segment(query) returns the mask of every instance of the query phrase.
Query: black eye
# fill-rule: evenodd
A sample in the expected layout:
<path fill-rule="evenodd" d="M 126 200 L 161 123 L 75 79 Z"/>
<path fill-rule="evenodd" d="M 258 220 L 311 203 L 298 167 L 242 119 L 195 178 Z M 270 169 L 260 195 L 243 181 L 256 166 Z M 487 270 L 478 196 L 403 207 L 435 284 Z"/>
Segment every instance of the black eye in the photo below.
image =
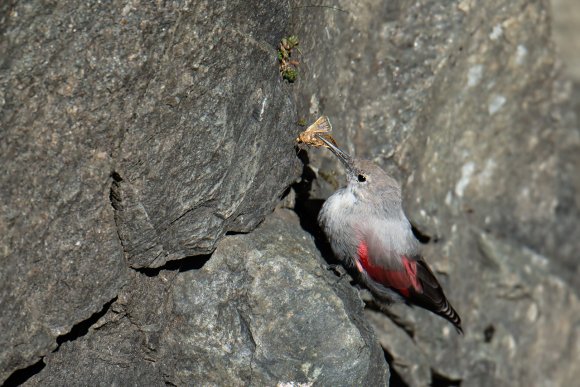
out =
<path fill-rule="evenodd" d="M 362 174 L 359 174 L 357 177 L 358 181 L 360 182 L 364 182 L 366 181 L 366 177 Z"/>

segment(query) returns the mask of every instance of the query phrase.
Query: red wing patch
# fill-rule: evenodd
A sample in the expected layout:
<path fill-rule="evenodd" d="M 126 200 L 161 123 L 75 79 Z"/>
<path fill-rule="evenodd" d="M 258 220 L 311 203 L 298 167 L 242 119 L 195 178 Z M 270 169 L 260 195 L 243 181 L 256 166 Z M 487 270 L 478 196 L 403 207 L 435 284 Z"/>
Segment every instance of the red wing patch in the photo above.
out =
<path fill-rule="evenodd" d="M 413 287 L 418 291 L 422 291 L 422 288 L 417 275 L 417 262 L 414 260 L 412 260 L 405 256 L 402 257 L 402 258 L 405 269 Z"/>
<path fill-rule="evenodd" d="M 390 270 L 380 266 L 373 264 L 369 258 L 368 247 L 363 240 L 358 247 L 358 259 L 356 263 L 357 268 L 362 272 L 363 270 L 375 281 L 385 286 L 396 289 L 404 296 L 410 295 L 408 289 L 412 286 L 417 292 L 422 292 L 422 287 L 417 277 L 417 262 L 405 256 L 401 257 L 404 270 Z"/>

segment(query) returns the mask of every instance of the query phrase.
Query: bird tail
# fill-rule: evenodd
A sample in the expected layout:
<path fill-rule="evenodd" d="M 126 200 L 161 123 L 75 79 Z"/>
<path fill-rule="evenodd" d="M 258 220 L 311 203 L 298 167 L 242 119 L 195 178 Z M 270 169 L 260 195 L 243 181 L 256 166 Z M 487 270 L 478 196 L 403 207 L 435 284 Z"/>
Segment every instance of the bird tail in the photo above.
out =
<path fill-rule="evenodd" d="M 417 262 L 417 277 L 420 281 L 422 286 L 422 291 L 420 292 L 410 288 L 409 297 L 406 298 L 410 303 L 421 307 L 430 311 L 444 318 L 453 324 L 458 332 L 462 334 L 463 330 L 461 326 L 461 318 L 447 299 L 440 284 L 431 270 L 423 260 L 419 259 Z"/>

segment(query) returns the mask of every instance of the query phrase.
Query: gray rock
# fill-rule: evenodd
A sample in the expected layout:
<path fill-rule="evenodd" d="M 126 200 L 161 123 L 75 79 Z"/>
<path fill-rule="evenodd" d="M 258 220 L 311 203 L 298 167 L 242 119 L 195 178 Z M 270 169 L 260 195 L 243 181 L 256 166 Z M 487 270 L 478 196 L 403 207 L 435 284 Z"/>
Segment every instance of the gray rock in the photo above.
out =
<path fill-rule="evenodd" d="M 0 274 L 0 324 L 0 382 L 13 371 L 34 363 L 58 346 L 55 339 L 102 308 L 127 282 L 127 265 L 136 268 L 159 267 L 169 260 L 213 251 L 215 244 L 227 231 L 245 232 L 254 228 L 274 207 L 285 188 L 299 174 L 292 144 L 296 134 L 294 111 L 285 83 L 279 78 L 275 47 L 287 23 L 290 8 L 277 2 L 227 2 L 200 1 L 193 4 L 159 4 L 146 1 L 128 4 L 73 1 L 61 4 L 30 3 L 3 3 L 0 7 L 0 162 L 4 172 L 0 178 L 0 251 L 3 259 Z"/>
<path fill-rule="evenodd" d="M 450 2 L 418 1 L 340 3 L 348 13 L 326 9 L 295 11 L 296 34 L 302 39 L 303 70 L 297 89 L 298 115 L 313 121 L 320 113 L 330 116 L 338 142 L 351 153 L 373 159 L 403 183 L 406 210 L 421 233 L 430 240 L 425 257 L 435 269 L 449 297 L 464 319 L 465 337 L 459 337 L 441 320 L 419 309 L 393 308 L 406 329 L 395 330 L 383 314 L 368 313 L 399 377 L 410 385 L 424 385 L 434 381 L 472 385 L 567 385 L 580 378 L 576 345 L 580 324 L 577 298 L 580 239 L 571 236 L 580 234 L 580 175 L 576 171 L 580 161 L 580 131 L 569 86 L 559 76 L 551 37 L 547 3 L 497 0 L 483 3 L 467 0 Z M 311 151 L 310 161 L 319 178 L 312 183 L 311 198 L 324 198 L 340 183 L 341 166 L 328 151 Z"/>
<path fill-rule="evenodd" d="M 293 146 L 296 119 L 330 115 L 338 140 L 350 151 L 376 160 L 403 183 L 407 211 L 429 242 L 425 254 L 464 320 L 465 336 L 457 336 L 444 321 L 424 311 L 400 306 L 389 309 L 389 317 L 368 308 L 366 313 L 398 378 L 410 385 L 440 384 L 485 385 L 572 385 L 578 379 L 579 317 L 577 255 L 580 227 L 579 127 L 569 85 L 560 79 L 549 34 L 550 26 L 545 2 L 494 0 L 482 4 L 472 0 L 445 2 L 432 0 L 384 2 L 368 0 L 338 5 L 342 10 L 283 2 L 227 2 L 100 4 L 0 3 L 0 160 L 6 173 L 0 177 L 0 295 L 0 379 L 43 358 L 47 366 L 28 383 L 59 385 L 262 384 L 385 385 L 389 376 L 384 357 L 369 326 L 347 276 L 339 281 L 320 266 L 315 246 L 288 212 L 278 213 L 254 233 L 221 238 L 227 233 L 249 232 L 261 222 L 298 174 Z M 306 169 L 303 187 L 312 189 L 289 196 L 286 204 L 301 208 L 302 226 L 311 230 L 315 206 L 341 184 L 336 161 L 324 151 L 309 152 L 316 171 Z M 276 44 L 290 31 L 300 38 L 300 74 L 294 86 L 299 116 L 276 66 Z"/>
<path fill-rule="evenodd" d="M 86 384 L 119 385 L 297 385 L 387 385 L 389 372 L 382 351 L 369 325 L 363 318 L 363 304 L 355 291 L 346 280 L 340 280 L 325 269 L 311 237 L 301 229 L 295 214 L 288 210 L 279 210 L 251 234 L 225 237 L 219 244 L 211 258 L 201 269 L 181 272 L 162 271 L 158 276 L 150 277 L 134 273 L 130 284 L 103 318 L 82 338 L 62 345 L 57 352 L 46 357 L 47 367 L 30 381 L 30 385 L 82 385 Z"/>
<path fill-rule="evenodd" d="M 447 2 L 425 0 L 416 2 L 396 2 L 386 7 L 382 2 L 368 1 L 346 9 L 349 13 L 324 9 L 307 13 L 298 9 L 295 24 L 302 41 L 304 69 L 297 93 L 299 116 L 314 118 L 319 114 L 330 115 L 339 143 L 352 153 L 376 160 L 403 182 L 408 211 L 422 231 L 440 240 L 455 221 L 444 224 L 444 219 L 467 217 L 481 229 L 492 230 L 497 236 L 506 235 L 552 259 L 558 275 L 568 274 L 568 281 L 577 281 L 576 253 L 580 246 L 580 241 L 568 236 L 580 234 L 579 176 L 572 167 L 580 162 L 580 134 L 574 112 L 562 105 L 567 90 L 558 79 L 545 4 L 497 0 L 482 6 L 473 1 Z M 331 172 L 326 164 L 318 161 L 318 153 L 312 152 L 312 164 L 322 165 L 325 179 Z M 333 159 L 325 151 L 323 159 Z"/>
<path fill-rule="evenodd" d="M 459 281 L 444 273 L 450 270 L 442 264 L 434 265 L 450 291 L 455 295 L 452 299 L 457 304 L 464 321 L 465 335 L 460 337 L 442 320 L 422 310 L 403 307 L 392 308 L 405 327 L 411 327 L 412 340 L 406 330 L 398 329 L 382 315 L 370 311 L 366 312 L 376 329 L 381 343 L 392 359 L 391 365 L 409 386 L 419 386 L 429 384 L 434 376 L 453 382 L 460 382 L 472 386 L 513 385 L 514 381 L 523 385 L 574 385 L 579 373 L 573 360 L 580 358 L 580 303 L 576 294 L 563 280 L 549 272 L 549 260 L 526 248 L 494 238 L 486 233 L 471 228 L 472 235 L 467 237 L 457 230 L 453 238 L 441 247 L 453 258 L 470 243 L 473 252 L 469 262 L 478 268 L 480 275 L 471 274 L 470 279 Z"/>
<path fill-rule="evenodd" d="M 558 47 L 558 56 L 564 63 L 565 68 L 564 71 L 576 82 L 577 86 L 580 81 L 580 42 L 573 38 L 580 33 L 580 26 L 578 22 L 580 19 L 580 4 L 572 0 L 550 0 L 553 20 L 552 27 L 554 39 Z"/>
<path fill-rule="evenodd" d="M 293 149 L 296 128 L 293 124 L 293 107 L 278 72 L 274 45 L 287 11 L 281 11 L 281 15 L 268 14 L 271 19 L 260 19 L 274 3 L 256 2 L 256 14 L 242 18 L 236 11 L 249 6 L 241 3 L 222 5 L 202 1 L 195 9 L 176 12 L 169 18 L 166 44 L 169 51 L 155 54 L 155 78 L 143 77 L 142 81 L 134 83 L 136 101 L 132 123 L 124 128 L 124 135 L 116 154 L 119 161 L 115 169 L 119 176 L 114 196 L 121 209 L 115 219 L 131 267 L 159 267 L 168 260 L 212 252 L 216 242 L 227 231 L 244 232 L 252 230 L 274 206 L 286 187 L 296 178 L 298 171 Z M 142 127 L 150 127 L 153 131 L 148 132 Z M 206 15 L 199 20 L 197 14 Z"/>
<path fill-rule="evenodd" d="M 387 349 L 387 355 L 392 371 L 397 373 L 403 382 L 410 386 L 425 386 L 430 385 L 432 381 L 430 365 L 430 362 L 426 354 L 422 352 L 413 340 L 414 339 L 399 328 L 391 319 L 385 318 L 384 314 L 374 310 L 368 309 L 364 313 L 376 329 L 377 336 L 382 347 Z"/>

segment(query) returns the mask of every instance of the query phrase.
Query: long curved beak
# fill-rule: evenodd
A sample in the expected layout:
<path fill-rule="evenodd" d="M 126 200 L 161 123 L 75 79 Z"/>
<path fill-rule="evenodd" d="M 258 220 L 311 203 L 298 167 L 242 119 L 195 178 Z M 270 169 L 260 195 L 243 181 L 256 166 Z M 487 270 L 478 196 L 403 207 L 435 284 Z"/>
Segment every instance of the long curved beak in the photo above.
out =
<path fill-rule="evenodd" d="M 343 164 L 348 171 L 352 171 L 353 161 L 352 157 L 345 152 L 339 148 L 333 143 L 324 137 L 325 136 L 317 133 L 316 137 L 325 143 L 328 148 L 336 155 Z"/>

